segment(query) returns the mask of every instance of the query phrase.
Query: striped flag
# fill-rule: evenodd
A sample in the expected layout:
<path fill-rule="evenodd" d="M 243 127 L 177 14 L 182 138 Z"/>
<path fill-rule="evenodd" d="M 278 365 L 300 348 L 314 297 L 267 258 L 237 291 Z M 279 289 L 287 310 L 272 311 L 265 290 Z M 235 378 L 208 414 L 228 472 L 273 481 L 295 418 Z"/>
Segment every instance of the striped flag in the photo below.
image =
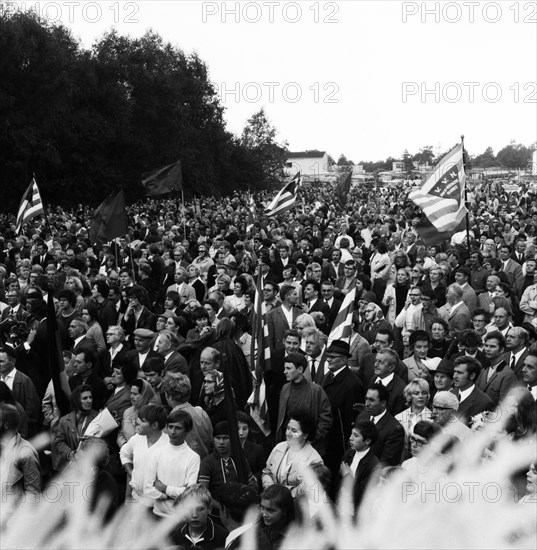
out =
<path fill-rule="evenodd" d="M 32 178 L 32 180 L 25 192 L 22 198 L 17 215 L 16 226 L 16 232 L 20 233 L 23 224 L 28 221 L 39 215 L 44 214 L 44 209 L 43 204 L 35 178 Z"/>
<path fill-rule="evenodd" d="M 298 187 L 301 182 L 301 176 L 300 172 L 297 172 L 290 182 L 289 182 L 283 187 L 272 201 L 266 208 L 265 213 L 268 216 L 275 216 L 284 212 L 292 208 L 296 204 Z"/>
<path fill-rule="evenodd" d="M 266 388 L 263 375 L 266 370 L 270 370 L 271 355 L 270 350 L 268 326 L 266 323 L 266 306 L 263 299 L 262 284 L 262 274 L 259 270 L 254 305 L 254 313 L 252 325 L 251 358 L 254 375 L 254 390 L 248 401 L 250 408 L 250 415 L 263 432 L 265 436 L 269 435 L 271 431 L 269 421 L 268 405 L 266 399 Z"/>
<path fill-rule="evenodd" d="M 352 319 L 354 311 L 354 305 L 356 297 L 356 289 L 355 285 L 346 295 L 341 305 L 328 338 L 327 347 L 335 340 L 345 340 L 350 341 L 352 325 Z"/>
<path fill-rule="evenodd" d="M 434 171 L 426 179 L 420 189 L 410 193 L 408 198 L 414 202 L 423 212 L 425 217 L 421 232 L 419 225 L 417 229 L 421 236 L 431 244 L 435 241 L 443 240 L 443 235 L 455 232 L 464 221 L 467 210 L 464 201 L 464 193 L 466 177 L 464 168 L 462 144 L 458 144 L 439 162 Z"/>

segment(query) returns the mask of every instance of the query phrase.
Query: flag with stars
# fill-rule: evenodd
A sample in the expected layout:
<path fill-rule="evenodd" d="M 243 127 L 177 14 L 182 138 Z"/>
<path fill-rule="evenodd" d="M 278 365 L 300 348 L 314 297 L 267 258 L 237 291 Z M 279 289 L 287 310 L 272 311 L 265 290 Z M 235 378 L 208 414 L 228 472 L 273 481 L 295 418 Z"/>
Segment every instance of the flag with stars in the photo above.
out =
<path fill-rule="evenodd" d="M 410 193 L 408 198 L 414 202 L 423 211 L 424 217 L 422 229 L 427 229 L 422 232 L 418 226 L 418 231 L 427 244 L 439 241 L 460 229 L 464 222 L 466 211 L 464 199 L 464 193 L 466 177 L 464 169 L 462 144 L 457 144 L 438 164 L 419 189 Z"/>

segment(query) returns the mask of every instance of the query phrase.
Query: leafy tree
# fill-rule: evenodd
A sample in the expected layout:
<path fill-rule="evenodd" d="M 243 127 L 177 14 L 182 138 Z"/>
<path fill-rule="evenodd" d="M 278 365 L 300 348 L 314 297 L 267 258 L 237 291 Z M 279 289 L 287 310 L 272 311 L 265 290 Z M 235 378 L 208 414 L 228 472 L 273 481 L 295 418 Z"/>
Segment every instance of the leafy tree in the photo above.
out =
<path fill-rule="evenodd" d="M 515 141 L 511 141 L 509 145 L 500 150 L 497 155 L 497 159 L 500 164 L 505 167 L 511 169 L 525 168 L 531 162 L 532 154 L 532 149 L 521 144 L 516 143 Z"/>
<path fill-rule="evenodd" d="M 498 165 L 494 153 L 493 148 L 489 146 L 484 152 L 477 156 L 472 159 L 472 162 L 475 167 L 484 168 L 492 167 Z"/>
<path fill-rule="evenodd" d="M 283 169 L 287 147 L 287 143 L 279 144 L 276 140 L 277 132 L 276 128 L 272 126 L 263 108 L 248 120 L 242 134 L 241 144 L 253 155 L 265 175 L 265 184 L 270 185 L 279 185 L 284 177 L 284 173 Z"/>
<path fill-rule="evenodd" d="M 344 154 L 341 154 L 337 162 L 337 165 L 340 167 L 345 167 L 354 166 L 354 162 L 346 157 Z"/>
<path fill-rule="evenodd" d="M 433 146 L 428 145 L 420 149 L 419 153 L 416 153 L 411 159 L 419 164 L 428 164 L 432 165 L 434 161 L 434 157 Z"/>

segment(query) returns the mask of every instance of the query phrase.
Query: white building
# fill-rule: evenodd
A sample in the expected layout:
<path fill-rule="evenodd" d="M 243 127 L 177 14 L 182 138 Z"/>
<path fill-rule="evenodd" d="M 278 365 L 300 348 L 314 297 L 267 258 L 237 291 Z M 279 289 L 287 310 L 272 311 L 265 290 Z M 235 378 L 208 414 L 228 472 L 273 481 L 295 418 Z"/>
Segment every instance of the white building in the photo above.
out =
<path fill-rule="evenodd" d="M 303 176 L 305 176 L 316 179 L 326 177 L 330 172 L 329 170 L 328 155 L 325 151 L 308 151 L 304 152 L 288 153 L 285 168 L 285 172 L 287 176 L 294 176 L 299 170 Z"/>

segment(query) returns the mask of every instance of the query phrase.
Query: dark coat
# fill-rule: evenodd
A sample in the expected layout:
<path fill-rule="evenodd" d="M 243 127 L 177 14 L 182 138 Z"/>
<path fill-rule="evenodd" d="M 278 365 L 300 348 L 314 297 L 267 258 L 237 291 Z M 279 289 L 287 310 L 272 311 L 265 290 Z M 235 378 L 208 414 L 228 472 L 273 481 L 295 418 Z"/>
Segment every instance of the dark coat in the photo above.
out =
<path fill-rule="evenodd" d="M 128 364 L 132 364 L 136 366 L 139 371 L 142 367 L 139 362 L 139 355 L 137 350 L 134 349 L 127 352 L 126 361 Z M 160 353 L 152 349 L 150 349 L 146 357 L 146 361 L 150 357 L 163 357 Z"/>
<path fill-rule="evenodd" d="M 401 462 L 401 458 L 404 447 L 405 437 L 404 427 L 388 412 L 386 412 L 376 425 L 379 437 L 375 443 L 370 448 L 383 466 L 398 466 Z M 367 413 L 362 413 L 358 418 L 361 420 L 370 420 L 370 415 Z"/>
<path fill-rule="evenodd" d="M 15 399 L 24 409 L 28 416 L 29 430 L 29 434 L 32 435 L 36 432 L 39 422 L 41 414 L 41 401 L 38 395 L 34 384 L 30 378 L 24 374 L 17 371 L 14 377 L 12 392 Z"/>
<path fill-rule="evenodd" d="M 99 410 L 103 408 L 104 404 L 108 397 L 109 393 L 103 380 L 94 372 L 92 372 L 87 379 L 85 383 L 91 387 L 93 396 L 93 407 L 95 410 Z M 69 380 L 69 385 L 72 391 L 78 386 L 84 383 L 81 375 L 74 375 Z"/>
<path fill-rule="evenodd" d="M 125 342 L 123 343 L 123 347 L 116 355 L 112 361 L 110 350 L 107 349 L 99 354 L 99 369 L 98 374 L 103 378 L 111 375 L 112 371 L 114 367 L 119 367 L 127 363 L 129 349 Z"/>
<path fill-rule="evenodd" d="M 323 458 L 326 465 L 333 471 L 338 468 L 344 454 L 356 415 L 354 406 L 359 403 L 364 403 L 365 393 L 363 384 L 352 372 L 348 366 L 334 377 L 325 378 L 323 388 L 330 402 L 333 420 L 332 426 L 327 435 L 326 442 L 327 452 Z"/>
<path fill-rule="evenodd" d="M 494 405 L 491 399 L 482 391 L 475 386 L 474 389 L 466 399 L 460 402 L 458 411 L 457 411 L 456 415 L 462 422 L 468 426 L 472 417 L 484 411 L 489 411 L 493 409 Z M 458 395 L 458 389 L 449 390 L 456 395 Z"/>
<path fill-rule="evenodd" d="M 269 341 L 272 349 L 278 348 L 283 346 L 283 340 L 285 332 L 291 328 L 288 324 L 285 316 L 282 311 L 282 306 L 278 306 L 267 313 L 266 320 L 269 330 Z M 292 311 L 292 319 L 293 323 L 299 315 L 304 312 L 300 309 L 295 307 Z"/>
<path fill-rule="evenodd" d="M 370 481 L 374 486 L 380 476 L 380 469 L 381 469 L 379 460 L 371 448 L 368 453 L 361 459 L 355 472 L 353 488 L 353 503 L 356 510 L 360 504 Z M 355 454 L 355 450 L 348 450 L 343 457 L 343 462 L 348 465 L 351 465 Z"/>
<path fill-rule="evenodd" d="M 76 412 L 71 412 L 61 418 L 55 430 L 55 436 L 52 445 L 52 449 L 54 457 L 54 461 L 57 470 L 61 470 L 68 462 L 69 455 L 72 451 L 76 451 L 80 442 L 76 417 Z M 91 410 L 88 415 L 85 421 L 86 428 L 89 424 L 98 414 L 95 410 Z"/>

